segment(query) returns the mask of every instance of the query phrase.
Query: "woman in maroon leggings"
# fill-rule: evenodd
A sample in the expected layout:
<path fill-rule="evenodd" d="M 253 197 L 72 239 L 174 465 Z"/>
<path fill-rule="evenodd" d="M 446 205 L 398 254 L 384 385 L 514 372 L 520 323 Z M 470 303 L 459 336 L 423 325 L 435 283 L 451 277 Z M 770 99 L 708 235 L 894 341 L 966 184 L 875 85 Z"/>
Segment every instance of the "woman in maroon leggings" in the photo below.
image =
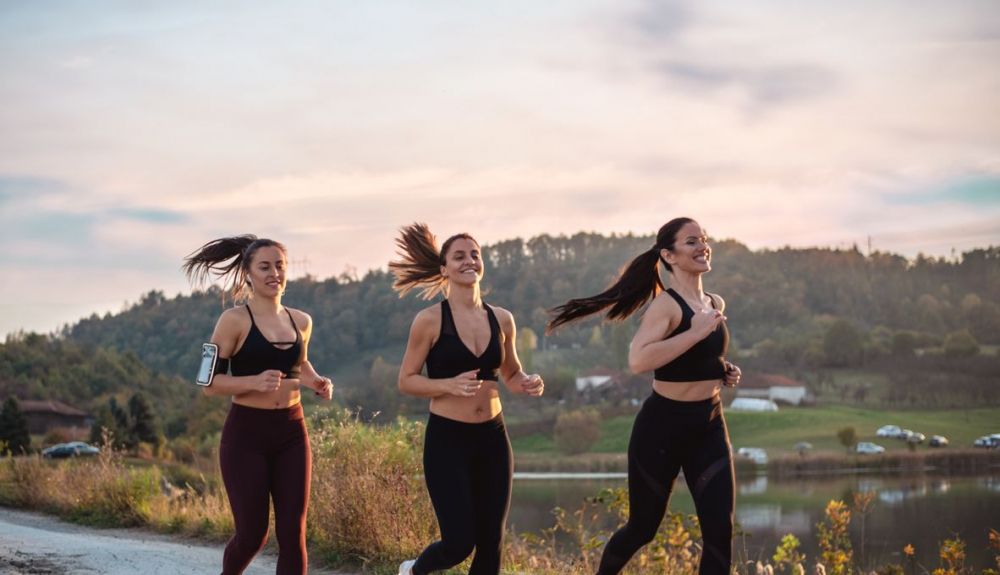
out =
<path fill-rule="evenodd" d="M 312 326 L 310 315 L 281 305 L 281 298 L 286 285 L 287 249 L 280 243 L 250 235 L 218 239 L 208 243 L 185 259 L 184 271 L 197 284 L 213 275 L 226 279 L 235 299 L 248 298 L 247 304 L 223 311 L 210 340 L 218 346 L 222 364 L 228 361 L 229 372 L 219 368 L 205 394 L 232 396 L 232 404 L 223 429 L 220 448 L 220 465 L 234 519 L 235 533 L 226 546 L 223 561 L 223 575 L 240 575 L 267 540 L 270 500 L 274 503 L 275 529 L 279 547 L 277 575 L 307 574 L 305 531 L 310 482 L 311 453 L 300 400 L 300 387 L 310 388 L 322 399 L 332 398 L 332 380 L 319 375 L 306 358 Z"/>

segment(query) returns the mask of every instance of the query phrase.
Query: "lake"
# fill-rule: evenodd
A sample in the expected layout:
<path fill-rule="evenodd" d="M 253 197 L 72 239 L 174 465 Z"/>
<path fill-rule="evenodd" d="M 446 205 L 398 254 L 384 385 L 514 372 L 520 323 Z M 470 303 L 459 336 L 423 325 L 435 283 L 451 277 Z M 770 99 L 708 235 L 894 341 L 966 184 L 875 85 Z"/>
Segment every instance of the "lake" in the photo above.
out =
<path fill-rule="evenodd" d="M 913 477 L 849 476 L 777 480 L 762 476 L 739 478 L 737 484 L 736 521 L 745 534 L 734 540 L 734 558 L 770 558 L 783 535 L 791 533 L 798 537 L 810 564 L 816 560 L 818 548 L 815 525 L 824 519 L 824 508 L 830 499 L 841 499 L 850 505 L 854 492 L 876 492 L 875 501 L 865 520 L 865 565 L 870 567 L 890 562 L 901 563 L 901 549 L 908 544 L 915 546 L 917 562 L 929 571 L 938 565 L 937 553 L 940 541 L 958 535 L 967 543 L 968 564 L 977 570 L 996 565 L 988 546 L 989 528 L 1000 530 L 1000 477 L 999 473 L 991 476 L 959 477 L 926 474 Z M 578 509 L 585 498 L 594 496 L 605 487 L 626 487 L 625 476 L 590 476 L 567 474 L 556 476 L 516 474 L 509 523 L 519 532 L 536 531 L 553 525 L 551 509 L 558 506 L 570 511 Z M 671 510 L 694 514 L 694 505 L 682 476 L 676 483 L 670 506 Z M 860 516 L 852 517 L 851 530 L 855 559 L 859 559 L 861 532 Z M 603 524 L 608 533 L 615 528 L 615 519 L 606 515 Z"/>

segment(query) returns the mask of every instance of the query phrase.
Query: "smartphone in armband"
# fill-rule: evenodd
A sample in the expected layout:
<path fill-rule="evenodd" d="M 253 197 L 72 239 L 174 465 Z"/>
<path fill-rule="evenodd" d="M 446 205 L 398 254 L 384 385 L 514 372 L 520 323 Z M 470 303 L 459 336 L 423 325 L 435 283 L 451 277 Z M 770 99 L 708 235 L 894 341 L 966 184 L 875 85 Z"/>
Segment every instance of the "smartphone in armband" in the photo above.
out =
<path fill-rule="evenodd" d="M 195 383 L 200 386 L 210 386 L 214 375 L 218 358 L 218 346 L 213 343 L 203 343 L 201 350 L 201 360 Z"/>

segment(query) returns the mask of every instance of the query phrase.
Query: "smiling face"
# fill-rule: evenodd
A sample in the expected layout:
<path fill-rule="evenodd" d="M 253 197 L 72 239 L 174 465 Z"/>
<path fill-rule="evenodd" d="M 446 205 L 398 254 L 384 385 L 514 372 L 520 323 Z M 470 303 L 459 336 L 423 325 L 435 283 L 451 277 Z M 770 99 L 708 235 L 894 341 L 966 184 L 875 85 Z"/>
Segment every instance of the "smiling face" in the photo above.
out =
<path fill-rule="evenodd" d="M 255 250 L 251 256 L 249 265 L 247 269 L 247 278 L 250 283 L 254 295 L 266 298 L 275 298 L 280 296 L 284 291 L 286 284 L 286 270 L 287 264 L 285 251 L 275 246 L 265 246 Z"/>
<path fill-rule="evenodd" d="M 685 224 L 678 230 L 672 250 L 662 249 L 661 256 L 674 268 L 693 273 L 704 273 L 711 270 L 711 251 L 707 234 L 698 223 L 693 221 Z"/>
<path fill-rule="evenodd" d="M 444 256 L 445 261 L 441 268 L 441 273 L 451 284 L 473 285 L 483 278 L 484 268 L 479 243 L 469 238 L 459 237 L 450 243 Z"/>

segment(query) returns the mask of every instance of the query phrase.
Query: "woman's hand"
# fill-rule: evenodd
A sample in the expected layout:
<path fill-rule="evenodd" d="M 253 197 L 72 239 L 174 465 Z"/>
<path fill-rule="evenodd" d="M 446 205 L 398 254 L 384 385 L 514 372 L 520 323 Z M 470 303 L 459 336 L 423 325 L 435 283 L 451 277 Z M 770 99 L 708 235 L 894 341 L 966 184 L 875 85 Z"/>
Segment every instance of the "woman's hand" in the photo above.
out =
<path fill-rule="evenodd" d="M 478 379 L 478 370 L 472 370 L 460 374 L 452 378 L 445 380 L 445 389 L 446 393 L 460 397 L 471 397 L 477 394 L 482 385 L 482 380 Z"/>
<path fill-rule="evenodd" d="M 726 320 L 726 318 L 721 311 L 713 309 L 707 309 L 700 312 L 695 312 L 691 319 L 691 331 L 699 335 L 699 340 L 705 338 L 718 328 L 719 324 Z"/>
<path fill-rule="evenodd" d="M 321 376 L 313 380 L 313 385 L 309 386 L 314 390 L 315 395 L 324 400 L 331 400 L 334 386 L 331 379 L 328 377 Z"/>
<path fill-rule="evenodd" d="M 519 378 L 517 383 L 524 394 L 536 397 L 541 396 L 544 392 L 544 383 L 542 377 L 537 374 L 527 374 L 522 371 L 519 371 L 517 377 Z"/>
<path fill-rule="evenodd" d="M 724 364 L 726 369 L 724 379 L 723 381 L 725 386 L 730 387 L 735 387 L 740 381 L 742 372 L 738 366 L 725 360 Z"/>
<path fill-rule="evenodd" d="M 251 391 L 254 391 L 266 393 L 276 391 L 280 388 L 283 374 L 280 370 L 267 370 L 255 376 L 251 381 Z"/>

